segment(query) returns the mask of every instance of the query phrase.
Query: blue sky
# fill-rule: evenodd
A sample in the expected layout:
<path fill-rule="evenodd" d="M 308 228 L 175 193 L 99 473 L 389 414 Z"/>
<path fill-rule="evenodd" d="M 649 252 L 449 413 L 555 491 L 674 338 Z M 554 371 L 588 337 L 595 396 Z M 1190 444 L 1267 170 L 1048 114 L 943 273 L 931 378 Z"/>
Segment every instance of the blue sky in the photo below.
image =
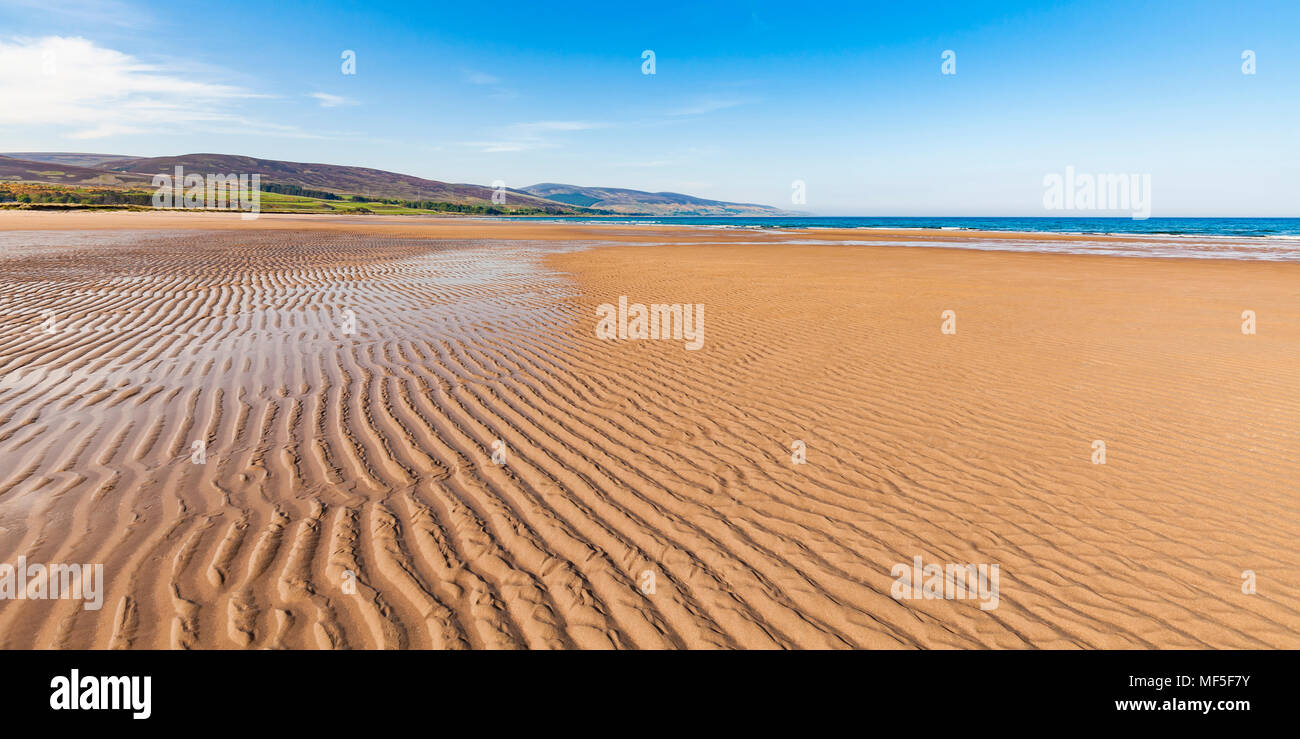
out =
<path fill-rule="evenodd" d="M 1300 216 L 1300 2 L 843 3 L 606 3 L 596 4 L 273 2 L 145 3 L 128 0 L 13 0 L 0 5 L 0 151 L 50 150 L 162 155 L 204 151 L 376 167 L 447 181 L 522 186 L 545 181 L 677 191 L 721 199 L 764 203 L 827 215 L 1042 215 L 1043 177 L 1072 165 L 1078 172 L 1151 174 L 1153 216 Z M 790 205 L 794 180 L 806 182 L 807 204 Z M 341 74 L 342 51 L 356 51 L 356 75 Z M 944 50 L 956 52 L 956 75 L 940 74 Z M 656 74 L 642 75 L 642 51 L 655 51 Z M 1255 52 L 1256 75 L 1242 74 L 1242 51 Z"/>

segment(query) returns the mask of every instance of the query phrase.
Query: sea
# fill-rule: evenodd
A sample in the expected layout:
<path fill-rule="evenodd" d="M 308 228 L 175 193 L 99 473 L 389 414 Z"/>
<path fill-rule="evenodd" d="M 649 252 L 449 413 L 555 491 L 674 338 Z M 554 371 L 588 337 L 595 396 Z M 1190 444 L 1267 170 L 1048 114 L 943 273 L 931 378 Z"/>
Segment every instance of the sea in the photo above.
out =
<path fill-rule="evenodd" d="M 1138 221 L 1131 218 L 1063 217 L 833 217 L 809 216 L 763 217 L 671 216 L 559 216 L 527 220 L 581 223 L 673 225 L 717 229 L 800 230 L 802 237 L 791 240 L 798 243 L 819 243 L 814 234 L 818 229 L 852 229 L 863 231 L 862 240 L 830 242 L 872 245 L 892 244 L 997 250 L 1111 254 L 1130 256 L 1238 259 L 1280 261 L 1300 261 L 1300 218 L 1150 218 Z M 1090 241 L 1085 238 L 1059 241 L 1001 239 L 983 242 L 979 238 L 930 242 L 920 238 L 899 242 L 871 232 L 894 229 L 949 231 L 1073 234 L 1083 236 L 1126 237 L 1123 244 L 1110 239 Z"/>

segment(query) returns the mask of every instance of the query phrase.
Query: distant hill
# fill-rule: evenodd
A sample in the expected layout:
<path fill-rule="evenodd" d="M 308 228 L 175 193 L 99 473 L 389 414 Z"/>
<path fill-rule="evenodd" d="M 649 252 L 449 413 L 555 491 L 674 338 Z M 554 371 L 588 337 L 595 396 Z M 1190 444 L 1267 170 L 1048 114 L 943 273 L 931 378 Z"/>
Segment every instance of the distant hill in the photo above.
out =
<path fill-rule="evenodd" d="M 0 155 L 0 180 L 76 185 L 150 185 L 150 177 L 138 174 L 113 172 L 102 169 L 56 162 L 51 160 L 35 160 L 15 158 L 11 155 Z"/>
<path fill-rule="evenodd" d="M 311 163 L 300 163 L 240 156 L 202 153 L 167 157 L 128 157 L 93 154 L 29 152 L 20 160 L 17 153 L 0 155 L 0 179 L 83 185 L 150 185 L 154 174 L 172 174 L 179 165 L 188 173 L 202 174 L 259 173 L 264 184 L 273 183 L 338 194 L 415 201 L 433 201 L 463 204 L 492 204 L 493 188 L 469 184 L 453 184 L 370 168 Z M 510 207 L 571 208 L 569 204 L 549 201 L 524 192 L 507 188 L 506 205 Z M 79 161 L 100 161 L 97 167 L 73 165 Z"/>
<path fill-rule="evenodd" d="M 423 200 L 470 204 L 491 203 L 493 188 L 469 184 L 454 184 L 371 168 L 314 163 L 301 163 L 222 154 L 189 154 L 180 156 L 125 159 L 108 162 L 104 167 L 115 172 L 142 174 L 172 173 L 177 165 L 188 171 L 202 174 L 259 173 L 263 182 L 271 182 L 336 193 L 416 201 Z M 511 206 L 553 207 L 554 203 L 517 190 L 507 190 L 507 204 Z"/>
<path fill-rule="evenodd" d="M 790 215 L 790 212 L 764 205 L 711 200 L 678 193 L 666 192 L 655 193 L 629 189 L 605 187 L 586 187 L 554 183 L 543 183 L 521 188 L 525 192 L 554 201 L 567 203 L 574 206 L 594 208 L 625 214 L 737 216 L 769 216 Z"/>
<path fill-rule="evenodd" d="M 109 154 L 55 152 L 17 152 L 0 155 L 0 180 L 86 186 L 95 185 L 149 187 L 155 174 L 172 174 L 178 165 L 193 174 L 260 174 L 264 185 L 272 183 L 325 194 L 406 201 L 429 201 L 467 205 L 491 205 L 494 189 L 482 185 L 449 183 L 371 168 L 315 163 L 301 163 L 233 155 L 201 153 L 162 157 L 137 157 Z M 536 208 L 551 212 L 593 212 L 617 214 L 745 216 L 786 215 L 790 213 L 769 206 L 708 200 L 678 193 L 653 193 L 621 188 L 589 187 L 544 183 L 521 189 L 506 189 L 506 208 Z"/>
<path fill-rule="evenodd" d="M 7 157 L 24 160 L 45 162 L 84 167 L 98 167 L 106 162 L 114 160 L 137 158 L 126 155 L 86 153 L 47 152 L 10 152 L 2 155 Z"/>

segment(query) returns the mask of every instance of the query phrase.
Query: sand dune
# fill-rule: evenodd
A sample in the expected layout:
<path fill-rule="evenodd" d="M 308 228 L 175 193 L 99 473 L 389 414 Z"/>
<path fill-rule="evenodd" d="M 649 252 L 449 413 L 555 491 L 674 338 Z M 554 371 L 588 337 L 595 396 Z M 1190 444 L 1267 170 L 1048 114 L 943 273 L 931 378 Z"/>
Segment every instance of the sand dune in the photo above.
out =
<path fill-rule="evenodd" d="M 0 561 L 103 562 L 107 592 L 100 612 L 73 601 L 0 601 L 0 646 L 77 648 L 1300 647 L 1300 458 L 1298 265 L 849 246 L 792 246 L 764 233 L 744 247 L 714 243 L 737 237 L 656 229 L 373 220 L 210 217 L 6 214 L 2 229 L 148 229 L 149 233 L 47 236 L 37 249 L 19 235 L 0 257 Z M 602 341 L 594 334 L 595 306 L 619 299 L 706 305 L 705 348 L 687 352 L 680 341 Z M 896 600 L 891 566 L 923 560 L 1001 566 L 999 607 L 958 600 Z M 571 242 L 662 241 L 703 242 L 574 249 Z M 1259 314 L 1258 335 L 1241 334 L 1243 309 Z M 956 311 L 957 334 L 940 332 L 943 310 Z M 1091 463 L 1093 440 L 1106 441 L 1106 465 Z M 1258 593 L 1242 593 L 1242 571 L 1257 573 Z M 791 463 L 793 441 L 806 442 L 807 464 Z"/>

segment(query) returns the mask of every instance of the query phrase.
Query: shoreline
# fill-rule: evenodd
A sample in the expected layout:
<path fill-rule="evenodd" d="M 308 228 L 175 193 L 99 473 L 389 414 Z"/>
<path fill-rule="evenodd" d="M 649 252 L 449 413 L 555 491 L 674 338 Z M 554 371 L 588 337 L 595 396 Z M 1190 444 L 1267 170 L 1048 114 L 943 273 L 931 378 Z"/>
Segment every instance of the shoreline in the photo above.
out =
<path fill-rule="evenodd" d="M 247 222 L 234 213 L 164 211 L 62 212 L 0 211 L 0 233 L 20 231 L 87 231 L 114 230 L 362 232 L 396 237 L 453 240 L 501 240 L 689 244 L 712 243 L 755 244 L 784 243 L 793 246 L 835 244 L 854 246 L 965 249 L 971 250 L 1195 260 L 1300 262 L 1300 238 L 1158 235 L 1121 235 L 911 228 L 751 228 L 702 224 L 600 223 L 460 216 L 265 214 Z"/>

